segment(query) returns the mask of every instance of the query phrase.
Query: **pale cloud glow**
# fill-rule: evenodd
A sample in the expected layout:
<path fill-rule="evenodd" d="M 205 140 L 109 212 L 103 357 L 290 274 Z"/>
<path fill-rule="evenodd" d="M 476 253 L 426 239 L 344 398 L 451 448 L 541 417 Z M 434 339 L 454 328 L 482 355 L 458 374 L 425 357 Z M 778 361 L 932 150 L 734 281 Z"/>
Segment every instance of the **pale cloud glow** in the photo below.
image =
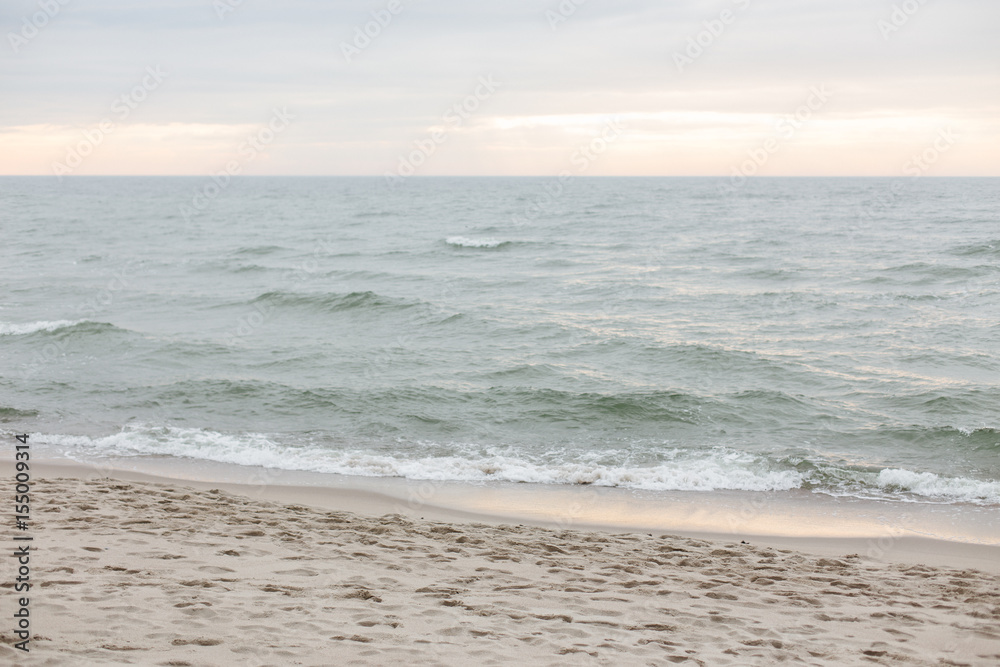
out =
<path fill-rule="evenodd" d="M 99 124 L 84 127 L 45 125 L 32 125 L 3 128 L 0 135 L 3 151 L 0 155 L 0 173 L 18 173 L 17 168 L 29 167 L 23 173 L 52 173 L 51 166 L 53 162 L 68 163 L 67 156 L 73 152 L 84 153 L 81 165 L 73 170 L 73 174 L 84 175 L 127 173 L 150 173 L 143 170 L 143 165 L 155 164 L 157 174 L 190 174 L 204 172 L 204 165 L 233 158 L 240 144 L 261 126 L 246 124 L 214 124 L 173 122 L 164 124 L 136 123 L 116 125 L 109 133 L 101 133 Z M 259 155 L 261 164 L 267 161 L 266 152 Z M 88 152 L 87 144 L 94 146 Z"/>
<path fill-rule="evenodd" d="M 559 4 L 522 0 L 488 7 L 454 1 L 409 2 L 362 48 L 353 47 L 358 33 L 386 3 L 256 0 L 218 16 L 209 0 L 146 3 L 139 9 L 122 0 L 69 3 L 15 53 L 10 40 L 38 5 L 16 0 L 0 9 L 5 43 L 0 45 L 0 68 L 5 94 L 0 100 L 0 174 L 49 174 L 109 117 L 115 124 L 71 172 L 75 174 L 206 174 L 235 158 L 242 141 L 265 128 L 273 108 L 288 108 L 295 120 L 245 164 L 245 174 L 385 174 L 420 145 L 431 146 L 417 174 L 555 174 L 614 117 L 627 128 L 586 172 L 595 175 L 724 175 L 771 139 L 776 146 L 759 175 L 900 175 L 904 163 L 946 130 L 958 137 L 928 175 L 1000 175 L 1000 44 L 993 34 L 1000 10 L 995 0 L 962 0 L 925 4 L 892 31 L 884 28 L 893 3 L 850 0 L 834 4 L 818 0 L 718 1 L 586 3 L 553 27 L 547 14 Z M 674 59 L 728 6 L 738 15 L 681 72 Z M 151 66 L 167 73 L 124 118 L 111 112 L 123 95 L 133 95 Z"/>

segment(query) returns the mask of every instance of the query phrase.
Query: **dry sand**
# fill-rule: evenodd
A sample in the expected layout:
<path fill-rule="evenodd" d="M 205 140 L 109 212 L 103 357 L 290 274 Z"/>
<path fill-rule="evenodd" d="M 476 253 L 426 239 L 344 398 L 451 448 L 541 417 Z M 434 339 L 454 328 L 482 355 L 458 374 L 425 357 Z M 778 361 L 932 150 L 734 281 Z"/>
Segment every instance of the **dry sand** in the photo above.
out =
<path fill-rule="evenodd" d="M 33 498 L 32 629 L 35 634 L 29 657 L 11 647 L 12 583 L 3 583 L 0 663 L 15 665 L 363 665 L 410 664 L 479 665 L 522 663 L 533 665 L 1000 665 L 1000 583 L 995 572 L 874 561 L 863 555 L 820 556 L 736 541 L 716 542 L 673 536 L 426 520 L 398 515 L 374 516 L 278 503 L 177 483 L 89 479 L 84 476 L 37 480 Z"/>

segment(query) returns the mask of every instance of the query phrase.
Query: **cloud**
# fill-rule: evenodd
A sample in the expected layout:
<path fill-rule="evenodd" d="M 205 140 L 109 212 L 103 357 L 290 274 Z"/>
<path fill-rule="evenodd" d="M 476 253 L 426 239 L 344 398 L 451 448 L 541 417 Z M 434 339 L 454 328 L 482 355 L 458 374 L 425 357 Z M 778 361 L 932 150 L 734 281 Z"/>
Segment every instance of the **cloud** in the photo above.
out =
<path fill-rule="evenodd" d="M 553 173 L 583 135 L 600 130 L 600 119 L 613 114 L 632 119 L 628 133 L 594 168 L 596 173 L 724 174 L 736 155 L 765 139 L 782 117 L 794 111 L 812 85 L 828 85 L 832 98 L 767 166 L 776 173 L 869 173 L 875 155 L 881 173 L 889 174 L 940 125 L 954 125 L 964 139 L 936 168 L 942 173 L 997 173 L 1000 44 L 991 32 L 1000 17 L 1000 3 L 984 0 L 931 1 L 709 0 L 668 3 L 634 0 L 624 2 L 515 0 L 503 3 L 411 0 L 340 1 L 198 0 L 147 3 L 63 0 L 65 4 L 15 53 L 9 42 L 0 47 L 4 94 L 0 101 L 0 172 L 45 174 L 72 136 L 98 124 L 115 100 L 135 86 L 148 66 L 160 66 L 169 78 L 135 110 L 117 136 L 96 150 L 80 173 L 204 173 L 218 166 L 232 149 L 225 141 L 264 121 L 275 106 L 295 110 L 297 121 L 259 164 L 278 173 L 382 174 L 486 74 L 504 83 L 421 169 L 421 173 Z M 39 10 L 38 2 L 4 2 L 0 18 L 8 42 Z M 699 55 L 679 72 L 674 57 L 701 39 Z M 210 146 L 199 133 L 178 128 L 218 128 L 220 140 Z M 892 7 L 917 8 L 902 18 Z M 343 44 L 358 52 L 345 58 Z M 887 34 L 879 21 L 896 28 Z"/>

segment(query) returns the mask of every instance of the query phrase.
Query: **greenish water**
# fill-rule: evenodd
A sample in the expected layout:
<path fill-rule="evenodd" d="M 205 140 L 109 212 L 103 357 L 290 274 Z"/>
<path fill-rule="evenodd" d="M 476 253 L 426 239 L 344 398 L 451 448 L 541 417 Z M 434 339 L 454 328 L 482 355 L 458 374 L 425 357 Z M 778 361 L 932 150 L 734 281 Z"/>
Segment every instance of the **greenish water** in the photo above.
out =
<path fill-rule="evenodd" d="M 925 502 L 1000 504 L 1000 181 L 993 179 L 758 179 L 731 193 L 724 179 L 638 178 L 577 179 L 557 195 L 544 178 L 426 178 L 390 190 L 379 178 L 239 178 L 192 214 L 191 197 L 211 182 L 197 178 L 0 178 L 4 271 L 0 310 L 0 427 L 31 432 L 37 445 L 79 459 L 157 455 L 323 472 L 459 480 L 497 480 L 689 490 L 793 490 Z"/>

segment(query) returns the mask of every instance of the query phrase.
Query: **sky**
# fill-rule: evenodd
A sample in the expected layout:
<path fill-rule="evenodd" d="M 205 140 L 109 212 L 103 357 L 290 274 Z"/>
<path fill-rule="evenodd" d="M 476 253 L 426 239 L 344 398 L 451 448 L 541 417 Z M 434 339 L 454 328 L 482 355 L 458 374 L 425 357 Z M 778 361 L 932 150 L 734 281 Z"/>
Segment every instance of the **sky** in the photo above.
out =
<path fill-rule="evenodd" d="M 987 0 L 506 0 L 486 3 L 467 0 L 5 0 L 0 7 L 0 174 L 142 174 L 411 175 L 1000 176 L 1000 1 Z"/>

